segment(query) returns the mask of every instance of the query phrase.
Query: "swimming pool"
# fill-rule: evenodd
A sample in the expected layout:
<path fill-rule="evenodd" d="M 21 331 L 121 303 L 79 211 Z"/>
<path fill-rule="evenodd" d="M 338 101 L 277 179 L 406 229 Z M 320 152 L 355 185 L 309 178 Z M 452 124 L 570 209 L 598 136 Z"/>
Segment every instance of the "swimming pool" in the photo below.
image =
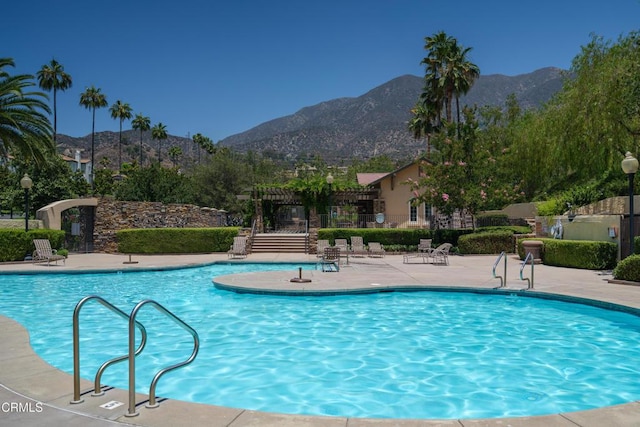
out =
<path fill-rule="evenodd" d="M 194 364 L 166 375 L 158 384 L 158 395 L 177 399 L 274 412 L 385 418 L 475 418 L 538 415 L 601 407 L 639 399 L 638 369 L 640 322 L 636 316 L 581 305 L 506 295 L 481 295 L 439 292 L 392 293 L 323 297 L 290 297 L 242 295 L 216 290 L 211 283 L 211 277 L 256 269 L 282 269 L 296 271 L 298 265 L 234 264 L 156 272 L 113 274 L 0 276 L 0 312 L 21 322 L 30 332 L 33 349 L 47 362 L 71 373 L 71 316 L 78 299 L 90 294 L 99 294 L 127 312 L 142 299 L 150 298 L 160 302 L 198 330 L 203 345 Z M 88 304 L 81 313 L 82 377 L 92 379 L 99 364 L 110 357 L 125 354 L 127 325 L 98 304 Z M 149 330 L 149 343 L 137 362 L 139 392 L 146 393 L 154 370 L 180 360 L 190 353 L 192 344 L 185 332 L 151 310 L 141 312 L 139 318 Z M 127 367 L 125 363 L 107 369 L 102 381 L 106 384 L 126 389 Z"/>

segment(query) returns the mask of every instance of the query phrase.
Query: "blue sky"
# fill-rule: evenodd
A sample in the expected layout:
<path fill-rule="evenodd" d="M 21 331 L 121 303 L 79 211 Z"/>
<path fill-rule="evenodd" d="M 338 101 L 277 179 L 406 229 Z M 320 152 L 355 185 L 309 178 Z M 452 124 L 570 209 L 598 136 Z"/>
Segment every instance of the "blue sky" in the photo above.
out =
<path fill-rule="evenodd" d="M 162 121 L 171 135 L 184 136 L 201 133 L 216 141 L 276 118 L 295 113 L 298 109 L 336 98 L 358 96 L 402 74 L 425 75 L 419 61 L 425 56 L 424 37 L 443 30 L 471 49 L 470 58 L 484 74 L 518 75 L 549 66 L 569 69 L 572 60 L 595 34 L 611 41 L 640 28 L 640 0 L 578 1 L 478 0 L 443 1 L 419 0 L 232 0 L 135 0 L 131 1 L 33 0 L 4 3 L 0 37 L 3 57 L 13 58 L 16 63 L 15 73 L 34 74 L 54 57 L 73 78 L 73 87 L 58 96 L 58 133 L 81 137 L 91 132 L 91 113 L 79 105 L 80 94 L 91 85 L 101 88 L 111 106 L 117 99 L 130 104 L 135 112 L 151 117 L 152 125 Z M 97 111 L 96 131 L 117 130 L 118 125 L 105 108 Z"/>

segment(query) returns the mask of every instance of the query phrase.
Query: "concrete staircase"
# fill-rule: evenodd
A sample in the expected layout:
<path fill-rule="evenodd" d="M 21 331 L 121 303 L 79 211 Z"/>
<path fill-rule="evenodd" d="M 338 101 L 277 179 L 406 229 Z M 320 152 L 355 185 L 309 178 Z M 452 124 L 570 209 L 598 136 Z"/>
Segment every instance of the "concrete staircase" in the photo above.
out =
<path fill-rule="evenodd" d="M 259 233 L 254 236 L 253 243 L 251 249 L 251 253 L 281 252 L 284 253 L 306 253 L 306 243 L 308 238 L 308 234 L 302 233 Z"/>

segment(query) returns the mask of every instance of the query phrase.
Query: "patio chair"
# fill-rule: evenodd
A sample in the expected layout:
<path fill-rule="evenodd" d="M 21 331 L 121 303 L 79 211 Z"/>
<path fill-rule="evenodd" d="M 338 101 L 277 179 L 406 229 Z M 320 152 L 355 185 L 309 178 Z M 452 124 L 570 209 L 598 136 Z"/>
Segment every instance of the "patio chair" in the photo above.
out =
<path fill-rule="evenodd" d="M 46 260 L 48 266 L 50 266 L 50 262 L 54 260 L 57 265 L 58 260 L 62 260 L 65 264 L 65 257 L 61 255 L 57 255 L 57 251 L 51 247 L 50 241 L 47 239 L 34 239 L 33 242 L 36 250 L 34 252 L 32 256 L 33 262 L 45 262 Z"/>
<path fill-rule="evenodd" d="M 247 256 L 246 247 L 247 240 L 246 236 L 236 236 L 231 247 L 228 252 L 228 258 L 244 258 Z"/>
<path fill-rule="evenodd" d="M 432 239 L 420 239 L 420 243 L 419 243 L 417 248 L 419 253 L 420 252 L 429 252 L 432 248 Z"/>
<path fill-rule="evenodd" d="M 445 243 L 428 252 L 428 256 L 433 259 L 433 264 L 441 264 L 448 265 L 448 255 L 450 250 L 453 245 L 450 243 Z"/>
<path fill-rule="evenodd" d="M 354 256 L 358 256 L 362 257 L 368 254 L 363 241 L 363 237 L 359 236 L 352 236 L 351 239 L 351 246 L 350 251 L 353 257 Z"/>
<path fill-rule="evenodd" d="M 338 247 L 344 252 L 348 252 L 349 248 L 347 241 L 347 239 L 337 238 L 335 240 L 335 244 L 334 246 Z"/>
<path fill-rule="evenodd" d="M 318 258 L 321 258 L 324 254 L 324 249 L 329 246 L 329 241 L 325 239 L 319 239 L 317 242 L 317 247 L 316 254 Z"/>
<path fill-rule="evenodd" d="M 385 253 L 385 251 L 382 245 L 378 242 L 369 242 L 368 248 L 368 252 L 370 257 L 384 257 Z"/>
<path fill-rule="evenodd" d="M 331 271 L 339 272 L 340 256 L 341 248 L 336 246 L 332 247 L 325 247 L 321 261 L 321 268 L 323 272 L 333 272 Z"/>

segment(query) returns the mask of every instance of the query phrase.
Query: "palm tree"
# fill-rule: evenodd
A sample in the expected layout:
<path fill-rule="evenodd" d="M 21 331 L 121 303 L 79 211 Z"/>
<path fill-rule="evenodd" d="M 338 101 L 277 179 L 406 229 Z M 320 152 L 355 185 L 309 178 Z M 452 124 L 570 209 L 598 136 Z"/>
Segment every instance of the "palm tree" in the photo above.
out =
<path fill-rule="evenodd" d="M 135 115 L 137 116 L 133 119 L 132 124 L 133 129 L 140 130 L 140 167 L 142 167 L 143 160 L 143 156 L 142 152 L 143 148 L 142 143 L 143 145 L 143 132 L 150 130 L 150 118 L 139 113 Z"/>
<path fill-rule="evenodd" d="M 113 119 L 119 119 L 119 135 L 118 158 L 118 170 L 120 173 L 122 160 L 121 156 L 122 134 L 122 127 L 123 121 L 131 119 L 132 115 L 132 109 L 128 103 L 123 103 L 118 99 L 110 108 L 110 114 Z"/>
<path fill-rule="evenodd" d="M 436 124 L 437 118 L 437 113 L 432 104 L 426 103 L 418 103 L 411 111 L 413 116 L 408 123 L 408 127 L 415 139 L 419 139 L 425 136 L 426 142 L 426 147 L 427 159 L 430 159 L 430 140 L 432 133 L 438 129 Z"/>
<path fill-rule="evenodd" d="M 57 90 L 64 91 L 72 86 L 72 77 L 64 71 L 64 67 L 54 59 L 52 59 L 49 64 L 43 65 L 37 75 L 39 86 L 41 88 L 48 91 L 53 91 L 53 113 L 54 117 L 53 128 L 53 135 L 54 145 L 57 141 Z"/>
<path fill-rule="evenodd" d="M 35 86 L 33 75 L 18 75 L 12 76 L 3 68 L 16 66 L 12 58 L 0 58 L 0 155 L 5 157 L 10 153 L 19 153 L 25 159 L 32 159 L 38 164 L 44 163 L 47 154 L 55 153 L 55 146 L 52 141 L 52 129 L 51 124 L 47 115 L 52 112 L 46 102 L 47 96 L 44 92 L 30 91 L 30 87 Z"/>
<path fill-rule="evenodd" d="M 167 139 L 167 135 L 166 126 L 160 122 L 154 126 L 151 130 L 152 134 L 152 139 L 156 139 L 159 141 L 158 152 L 158 162 L 161 163 L 161 158 L 162 140 Z"/>
<path fill-rule="evenodd" d="M 94 157 L 95 153 L 95 112 L 97 108 L 102 108 L 108 105 L 106 97 L 101 91 L 101 89 L 91 86 L 84 91 L 80 96 L 80 105 L 92 110 L 92 125 L 91 148 L 91 175 L 92 187 L 94 184 L 94 179 L 95 175 L 94 171 L 95 159 Z"/>
<path fill-rule="evenodd" d="M 200 164 L 200 157 L 202 146 L 202 140 L 204 137 L 202 134 L 198 133 L 196 133 L 192 138 L 192 139 L 195 145 L 196 144 L 198 151 L 198 164 Z"/>
<path fill-rule="evenodd" d="M 467 93 L 480 74 L 479 68 L 467 59 L 467 55 L 471 48 L 464 48 L 452 37 L 441 31 L 430 37 L 425 37 L 425 48 L 429 54 L 420 62 L 427 67 L 425 75 L 425 87 L 420 97 L 423 105 L 430 104 L 436 110 L 439 118 L 444 108 L 447 122 L 452 122 L 452 105 L 454 96 L 456 100 L 458 131 L 460 127 L 459 96 Z"/>

